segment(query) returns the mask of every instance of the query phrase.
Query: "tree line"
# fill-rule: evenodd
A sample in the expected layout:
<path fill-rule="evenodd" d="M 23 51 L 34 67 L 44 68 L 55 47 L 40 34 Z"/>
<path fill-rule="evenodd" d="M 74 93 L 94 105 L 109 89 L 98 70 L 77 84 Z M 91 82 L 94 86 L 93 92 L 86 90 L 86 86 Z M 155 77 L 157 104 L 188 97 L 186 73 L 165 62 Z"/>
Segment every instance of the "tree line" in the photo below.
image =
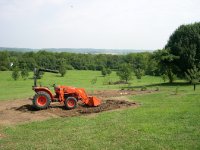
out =
<path fill-rule="evenodd" d="M 60 68 L 64 68 L 67 70 L 77 69 L 78 70 L 99 70 L 99 71 L 107 69 L 116 70 L 118 70 L 119 66 L 124 63 L 131 64 L 133 70 L 142 69 L 146 75 L 156 75 L 160 72 L 157 71 L 157 67 L 158 63 L 154 61 L 153 56 L 154 54 L 150 52 L 136 53 L 132 53 L 125 55 L 98 54 L 97 55 L 93 54 L 79 54 L 63 52 L 60 53 L 44 51 L 32 52 L 19 52 L 5 51 L 1 51 L 0 54 L 0 69 L 1 71 L 12 70 L 15 68 L 19 68 L 20 70 L 25 69 L 31 71 L 36 67 L 44 68 L 53 69 L 59 70 Z"/>
<path fill-rule="evenodd" d="M 32 52 L 1 51 L 0 54 L 0 71 L 11 70 L 15 69 L 32 71 L 36 67 L 60 70 L 61 75 L 64 75 L 66 70 L 76 69 L 79 70 L 98 70 L 102 71 L 102 75 L 110 74 L 111 70 L 115 70 L 120 77 L 122 79 L 127 81 L 131 79 L 131 74 L 135 74 L 138 79 L 141 79 L 143 75 L 147 75 L 162 76 L 164 81 L 168 78 L 169 82 L 173 82 L 175 78 L 186 78 L 192 83 L 197 83 L 200 79 L 200 22 L 186 25 L 182 25 L 176 29 L 169 39 L 166 45 L 163 49 L 157 50 L 153 52 L 132 53 L 125 55 L 97 54 L 79 54 L 63 52 L 60 53 L 44 51 Z"/>

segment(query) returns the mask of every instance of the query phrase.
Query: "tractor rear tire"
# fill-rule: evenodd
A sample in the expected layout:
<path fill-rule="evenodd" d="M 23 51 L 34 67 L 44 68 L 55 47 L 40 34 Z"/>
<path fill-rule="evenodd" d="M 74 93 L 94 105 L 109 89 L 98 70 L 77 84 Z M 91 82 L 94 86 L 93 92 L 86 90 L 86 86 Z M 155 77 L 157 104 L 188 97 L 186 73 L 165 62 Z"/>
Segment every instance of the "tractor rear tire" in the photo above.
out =
<path fill-rule="evenodd" d="M 67 100 L 66 98 L 64 102 L 66 109 L 71 110 L 69 109 L 73 109 L 77 107 L 77 99 L 74 97 L 68 97 Z"/>
<path fill-rule="evenodd" d="M 49 94 L 45 92 L 41 91 L 42 92 L 38 92 L 37 95 L 36 93 L 33 99 L 33 106 L 37 109 L 39 110 L 48 108 L 51 102 L 51 99 Z"/>

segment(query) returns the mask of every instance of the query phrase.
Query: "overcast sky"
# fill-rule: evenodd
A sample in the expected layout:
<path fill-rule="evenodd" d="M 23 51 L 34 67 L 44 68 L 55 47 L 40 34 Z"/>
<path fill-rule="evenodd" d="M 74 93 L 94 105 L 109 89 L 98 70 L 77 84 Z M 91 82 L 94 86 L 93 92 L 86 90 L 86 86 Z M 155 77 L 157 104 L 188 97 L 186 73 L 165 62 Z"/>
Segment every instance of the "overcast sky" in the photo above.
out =
<path fill-rule="evenodd" d="M 134 49 L 151 50 L 160 49 L 164 47 L 169 37 L 177 27 L 183 24 L 198 22 L 200 21 L 200 0 L 0 0 L 0 47 L 42 48 L 95 48 L 118 49 Z"/>

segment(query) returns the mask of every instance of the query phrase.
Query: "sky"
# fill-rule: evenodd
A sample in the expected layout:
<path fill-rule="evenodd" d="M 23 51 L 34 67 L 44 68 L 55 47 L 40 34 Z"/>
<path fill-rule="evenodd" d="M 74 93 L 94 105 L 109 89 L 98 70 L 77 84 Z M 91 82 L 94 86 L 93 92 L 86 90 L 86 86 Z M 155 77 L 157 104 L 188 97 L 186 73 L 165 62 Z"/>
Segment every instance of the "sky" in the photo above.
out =
<path fill-rule="evenodd" d="M 162 49 L 168 41 L 170 35 L 182 24 L 188 24 L 200 21 L 200 0 L 0 0 L 0 47 L 37 48 L 35 49 L 46 48 L 87 48 L 110 49 L 126 49 L 151 50 Z"/>

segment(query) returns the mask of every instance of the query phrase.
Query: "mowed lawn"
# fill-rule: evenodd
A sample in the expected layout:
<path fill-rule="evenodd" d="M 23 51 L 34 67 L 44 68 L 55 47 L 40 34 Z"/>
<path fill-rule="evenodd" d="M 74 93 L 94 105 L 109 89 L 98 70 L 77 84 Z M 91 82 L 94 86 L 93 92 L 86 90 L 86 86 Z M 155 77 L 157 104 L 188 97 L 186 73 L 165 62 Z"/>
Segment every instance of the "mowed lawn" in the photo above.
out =
<path fill-rule="evenodd" d="M 104 112 L 94 115 L 66 118 L 60 118 L 23 124 L 19 125 L 5 126 L 0 127 L 0 132 L 3 136 L 0 139 L 0 149 L 73 149 L 135 149 L 181 149 L 179 150 L 188 149 L 200 149 L 200 88 L 198 85 L 196 91 L 193 91 L 192 86 L 182 83 L 183 81 L 173 85 L 163 84 L 159 84 L 163 81 L 158 77 L 151 77 L 147 76 L 139 81 L 135 79 L 132 82 L 131 86 L 136 89 L 140 89 L 140 86 L 146 85 L 148 89 L 153 90 L 159 88 L 160 91 L 150 94 L 133 96 L 129 96 L 130 101 L 135 101 L 141 105 L 137 108 L 130 108 L 117 111 Z M 47 79 L 51 82 L 57 81 L 60 85 L 63 79 L 68 85 L 73 85 L 79 87 L 85 87 L 88 91 L 92 90 L 96 85 L 95 89 L 117 89 L 122 88 L 126 85 L 116 85 L 108 86 L 102 84 L 103 78 L 99 72 L 85 71 L 69 71 L 65 78 L 61 78 L 51 74 L 45 74 L 46 78 L 44 83 L 48 84 Z M 0 72 L 0 81 L 1 89 L 2 91 L 2 84 L 7 82 L 7 86 L 10 86 L 10 90 L 19 93 L 19 97 L 24 97 L 32 95 L 31 87 L 29 92 L 26 96 L 20 93 L 24 91 L 29 90 L 28 87 L 32 85 L 32 80 L 23 81 L 23 80 L 14 82 L 10 79 L 8 82 L 1 80 L 4 78 L 9 79 L 8 74 L 5 78 Z M 96 77 L 97 75 L 97 82 L 95 86 L 91 85 L 90 80 Z M 2 96 L 3 92 L 1 91 L 1 100 L 6 100 L 6 95 Z M 118 80 L 114 73 L 112 75 L 113 80 Z M 26 85 L 22 88 L 19 88 L 22 84 Z M 17 87 L 21 90 L 12 89 Z M 10 95 L 10 99 L 15 98 Z M 10 72 L 2 72 L 7 74 Z"/>
<path fill-rule="evenodd" d="M 64 77 L 60 77 L 60 74 L 49 73 L 45 73 L 42 79 L 38 80 L 38 85 L 48 86 L 52 91 L 53 93 L 53 89 L 52 85 L 54 84 L 59 85 L 64 85 L 85 88 L 87 92 L 91 92 L 95 90 L 114 89 L 120 89 L 128 85 L 104 85 L 103 83 L 106 81 L 110 81 L 114 82 L 119 81 L 119 77 L 118 77 L 114 71 L 110 76 L 106 77 L 102 76 L 100 71 L 85 71 L 69 70 Z M 22 80 L 24 79 L 20 78 L 16 81 L 13 80 L 11 74 L 13 73 L 9 71 L 0 71 L 0 101 L 5 100 L 11 100 L 23 98 L 31 97 L 34 95 L 34 91 L 32 91 L 33 81 L 33 74 L 31 71 L 29 74 L 29 78 L 26 80 Z M 136 80 L 136 78 L 133 78 L 131 86 L 138 86 L 147 84 L 160 83 L 162 82 L 161 78 L 157 77 L 153 77 L 149 78 L 150 77 L 146 76 L 141 80 Z M 95 84 L 90 83 L 93 79 L 97 79 Z"/>

